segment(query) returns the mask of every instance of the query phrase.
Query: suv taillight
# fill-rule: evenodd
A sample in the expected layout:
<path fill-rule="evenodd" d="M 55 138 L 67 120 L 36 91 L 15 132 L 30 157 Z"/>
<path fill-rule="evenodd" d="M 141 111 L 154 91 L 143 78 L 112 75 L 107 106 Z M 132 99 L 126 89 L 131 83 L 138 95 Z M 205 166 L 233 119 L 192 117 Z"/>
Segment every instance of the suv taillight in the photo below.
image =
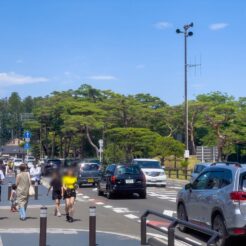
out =
<path fill-rule="evenodd" d="M 236 201 L 246 201 L 246 192 L 236 191 L 238 192 L 234 192 L 230 193 L 230 196 L 231 200 Z"/>
<path fill-rule="evenodd" d="M 112 176 L 111 179 L 112 184 L 115 184 L 116 180 L 116 177 L 114 176 Z"/>

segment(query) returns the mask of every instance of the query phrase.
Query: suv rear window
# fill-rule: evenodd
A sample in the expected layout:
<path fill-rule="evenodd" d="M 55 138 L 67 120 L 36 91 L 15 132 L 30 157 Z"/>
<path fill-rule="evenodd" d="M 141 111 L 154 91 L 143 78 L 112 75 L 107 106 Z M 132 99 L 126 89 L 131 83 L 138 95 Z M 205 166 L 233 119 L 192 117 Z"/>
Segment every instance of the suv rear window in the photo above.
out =
<path fill-rule="evenodd" d="M 118 166 L 116 172 L 117 176 L 118 175 L 128 174 L 139 175 L 141 171 L 140 171 L 139 167 L 135 165 L 130 165 L 132 166 Z"/>
<path fill-rule="evenodd" d="M 161 169 L 161 166 L 159 161 L 134 161 L 134 164 L 138 165 L 140 168 L 151 168 L 156 169 L 154 168 Z"/>
<path fill-rule="evenodd" d="M 240 185 L 239 189 L 245 192 L 246 192 L 246 172 L 245 172 L 241 174 L 240 180 L 240 184 L 238 185 Z"/>
<path fill-rule="evenodd" d="M 84 164 L 82 168 L 83 171 L 95 171 L 99 170 L 99 165 L 97 164 Z"/>

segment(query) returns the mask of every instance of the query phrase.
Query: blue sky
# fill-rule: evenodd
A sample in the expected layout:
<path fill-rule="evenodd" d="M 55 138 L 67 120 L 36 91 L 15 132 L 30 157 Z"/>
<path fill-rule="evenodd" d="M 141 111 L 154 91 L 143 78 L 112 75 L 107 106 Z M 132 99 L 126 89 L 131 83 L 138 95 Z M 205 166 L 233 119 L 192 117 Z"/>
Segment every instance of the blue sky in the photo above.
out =
<path fill-rule="evenodd" d="M 23 97 L 28 95 L 37 96 L 44 96 L 55 90 L 77 89 L 84 82 L 101 89 L 109 89 L 125 94 L 142 93 L 150 93 L 161 98 L 171 104 L 177 104 L 183 102 L 183 38 L 175 33 L 176 27 L 182 27 L 185 23 L 194 22 L 194 36 L 189 39 L 189 52 L 188 59 L 190 63 L 202 61 L 202 69 L 189 69 L 189 98 L 193 98 L 199 94 L 217 90 L 231 94 L 237 97 L 245 96 L 246 84 L 246 68 L 245 64 L 246 44 L 246 33 L 243 29 L 246 22 L 246 1 L 242 0 L 185 0 L 88 0 L 44 0 L 40 1 L 28 0 L 1 0 L 0 5 L 0 97 L 8 96 L 13 91 L 17 91 Z"/>

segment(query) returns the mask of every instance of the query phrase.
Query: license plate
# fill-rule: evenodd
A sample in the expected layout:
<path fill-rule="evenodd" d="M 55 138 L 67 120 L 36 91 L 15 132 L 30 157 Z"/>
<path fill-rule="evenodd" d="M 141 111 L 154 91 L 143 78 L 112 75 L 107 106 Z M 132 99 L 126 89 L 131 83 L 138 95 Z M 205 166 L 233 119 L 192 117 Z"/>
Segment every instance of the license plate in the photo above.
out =
<path fill-rule="evenodd" d="M 127 183 L 125 184 L 133 184 L 134 182 L 134 180 L 132 179 L 128 179 L 124 181 Z"/>
<path fill-rule="evenodd" d="M 94 183 L 94 179 L 91 178 L 87 180 L 89 184 L 90 183 Z"/>

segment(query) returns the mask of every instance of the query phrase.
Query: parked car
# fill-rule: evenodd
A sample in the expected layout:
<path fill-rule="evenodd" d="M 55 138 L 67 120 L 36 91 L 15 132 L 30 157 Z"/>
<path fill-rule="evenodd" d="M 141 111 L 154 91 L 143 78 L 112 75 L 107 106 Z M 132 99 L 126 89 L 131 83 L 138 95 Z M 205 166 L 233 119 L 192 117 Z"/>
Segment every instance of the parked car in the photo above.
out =
<path fill-rule="evenodd" d="M 23 160 L 20 158 L 14 158 L 13 161 L 13 165 L 15 169 L 17 169 L 21 166 L 20 165 L 24 164 Z"/>
<path fill-rule="evenodd" d="M 145 177 L 139 166 L 135 165 L 113 164 L 108 166 L 106 170 L 102 174 L 102 176 L 98 184 L 98 195 L 101 196 L 105 194 L 109 200 L 116 194 L 123 194 L 130 195 L 135 193 L 139 194 L 140 198 L 145 199 L 146 197 L 146 182 Z"/>
<path fill-rule="evenodd" d="M 26 163 L 30 162 L 35 162 L 36 161 L 35 157 L 31 156 L 29 156 L 27 155 L 24 160 L 24 163 L 28 164 Z"/>
<path fill-rule="evenodd" d="M 83 163 L 85 164 L 81 165 L 78 176 L 78 184 L 81 188 L 81 186 L 87 184 L 91 184 L 94 186 L 98 183 L 101 177 L 101 172 L 99 169 L 100 166 L 98 164 L 92 163 Z"/>
<path fill-rule="evenodd" d="M 60 170 L 62 166 L 62 161 L 59 159 L 47 159 L 42 167 L 42 175 L 45 176 L 49 175 L 50 174 L 54 171 L 56 171 L 54 170 L 60 171 Z"/>
<path fill-rule="evenodd" d="M 167 177 L 164 170 L 161 166 L 160 162 L 154 159 L 133 159 L 132 164 L 139 166 L 143 172 L 145 176 L 147 185 L 156 185 L 165 187 L 167 183 Z"/>
<path fill-rule="evenodd" d="M 198 175 L 207 167 L 211 166 L 212 163 L 200 163 L 196 164 L 192 173 L 191 176 L 190 182 L 193 182 Z"/>
<path fill-rule="evenodd" d="M 178 193 L 177 200 L 177 214 L 179 219 L 196 223 L 215 230 L 221 233 L 222 237 L 217 245 L 223 246 L 228 237 L 233 236 L 246 236 L 246 168 L 242 167 L 238 164 L 226 163 L 214 163 L 213 165 L 204 169 L 193 182 L 188 184 Z M 180 226 L 180 231 L 186 231 L 186 227 Z"/>

